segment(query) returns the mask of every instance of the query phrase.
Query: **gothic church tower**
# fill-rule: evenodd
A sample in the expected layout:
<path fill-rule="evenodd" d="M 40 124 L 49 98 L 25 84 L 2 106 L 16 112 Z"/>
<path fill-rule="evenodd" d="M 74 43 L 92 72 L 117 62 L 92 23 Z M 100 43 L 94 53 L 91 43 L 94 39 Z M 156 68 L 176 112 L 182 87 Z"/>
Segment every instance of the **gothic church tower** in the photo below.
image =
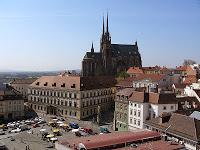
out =
<path fill-rule="evenodd" d="M 104 17 L 103 20 L 103 31 L 100 44 L 100 50 L 102 57 L 104 71 L 106 75 L 111 75 L 112 73 L 112 57 L 111 42 L 111 37 L 109 32 L 108 21 L 108 13 L 107 15 L 106 30 L 105 32 L 104 25 Z"/>

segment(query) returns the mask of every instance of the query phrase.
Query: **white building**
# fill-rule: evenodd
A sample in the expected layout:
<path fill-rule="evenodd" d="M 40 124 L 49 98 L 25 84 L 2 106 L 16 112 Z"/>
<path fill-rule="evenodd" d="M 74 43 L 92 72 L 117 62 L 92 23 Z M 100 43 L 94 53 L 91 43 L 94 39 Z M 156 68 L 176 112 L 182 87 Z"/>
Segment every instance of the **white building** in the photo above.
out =
<path fill-rule="evenodd" d="M 200 93 L 200 83 L 194 83 L 188 86 L 186 86 L 186 88 L 184 90 L 184 95 L 187 96 L 192 97 L 196 97 L 200 103 L 200 95 L 199 97 Z"/>
<path fill-rule="evenodd" d="M 139 129 L 143 129 L 144 127 L 143 123 L 145 122 L 143 121 L 149 120 L 158 116 L 164 113 L 173 112 L 177 110 L 178 108 L 178 102 L 177 102 L 175 94 L 167 93 L 147 93 L 134 91 L 132 95 L 129 99 L 129 104 L 128 109 L 129 107 L 128 118 L 128 122 L 129 130 Z"/>

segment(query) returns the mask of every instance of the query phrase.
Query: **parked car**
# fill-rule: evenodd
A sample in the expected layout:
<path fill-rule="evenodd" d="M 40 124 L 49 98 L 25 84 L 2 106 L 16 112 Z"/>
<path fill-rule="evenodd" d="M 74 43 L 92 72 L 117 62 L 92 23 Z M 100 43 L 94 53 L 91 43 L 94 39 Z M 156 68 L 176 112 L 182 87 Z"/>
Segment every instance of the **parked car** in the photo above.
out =
<path fill-rule="evenodd" d="M 89 128 L 83 128 L 83 131 L 89 134 L 92 134 L 93 132 L 93 130 Z"/>
<path fill-rule="evenodd" d="M 78 129 L 79 127 L 79 125 L 78 124 L 74 122 L 70 122 L 69 125 L 70 127 L 74 129 Z"/>
<path fill-rule="evenodd" d="M 21 132 L 21 129 L 20 128 L 16 128 L 18 129 L 11 130 L 11 133 L 16 133 Z"/>
<path fill-rule="evenodd" d="M 109 133 L 111 132 L 107 129 L 109 128 L 104 127 L 100 127 L 100 132 L 103 133 Z"/>

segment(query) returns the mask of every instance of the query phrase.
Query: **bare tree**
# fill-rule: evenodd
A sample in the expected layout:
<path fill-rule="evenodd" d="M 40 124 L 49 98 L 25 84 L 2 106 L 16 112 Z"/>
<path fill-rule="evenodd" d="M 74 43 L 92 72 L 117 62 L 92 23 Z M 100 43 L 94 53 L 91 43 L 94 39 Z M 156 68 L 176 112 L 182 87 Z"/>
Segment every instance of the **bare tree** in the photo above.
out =
<path fill-rule="evenodd" d="M 190 65 L 196 64 L 196 61 L 195 61 L 191 59 L 184 59 L 183 65 L 185 66 Z"/>

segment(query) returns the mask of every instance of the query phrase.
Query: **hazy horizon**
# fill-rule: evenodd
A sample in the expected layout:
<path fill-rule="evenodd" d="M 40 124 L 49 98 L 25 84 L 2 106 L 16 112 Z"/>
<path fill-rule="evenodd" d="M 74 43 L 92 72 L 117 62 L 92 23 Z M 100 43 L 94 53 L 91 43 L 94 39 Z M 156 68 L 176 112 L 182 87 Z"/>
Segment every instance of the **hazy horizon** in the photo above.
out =
<path fill-rule="evenodd" d="M 143 66 L 153 66 L 158 65 L 162 66 L 173 67 L 181 65 L 185 59 L 193 59 L 199 63 L 200 53 L 199 54 L 200 46 L 200 0 L 173 0 L 163 1 L 157 0 L 153 1 L 143 0 L 127 0 L 123 1 L 115 0 L 105 1 L 107 0 L 97 1 L 85 0 L 83 3 L 81 0 L 69 1 L 61 0 L 57 1 L 51 0 L 45 0 L 41 1 L 37 0 L 9 0 L 11 1 L 2 0 L 0 3 L 0 49 L 1 56 L 0 67 L 1 72 L 6 70 L 17 71 L 52 71 L 81 69 L 81 63 L 86 51 L 90 51 L 92 40 L 94 44 L 95 51 L 99 51 L 100 38 L 102 31 L 102 18 L 108 11 L 109 15 L 109 30 L 111 34 L 112 43 L 127 44 L 134 44 L 137 40 L 142 59 Z"/>

